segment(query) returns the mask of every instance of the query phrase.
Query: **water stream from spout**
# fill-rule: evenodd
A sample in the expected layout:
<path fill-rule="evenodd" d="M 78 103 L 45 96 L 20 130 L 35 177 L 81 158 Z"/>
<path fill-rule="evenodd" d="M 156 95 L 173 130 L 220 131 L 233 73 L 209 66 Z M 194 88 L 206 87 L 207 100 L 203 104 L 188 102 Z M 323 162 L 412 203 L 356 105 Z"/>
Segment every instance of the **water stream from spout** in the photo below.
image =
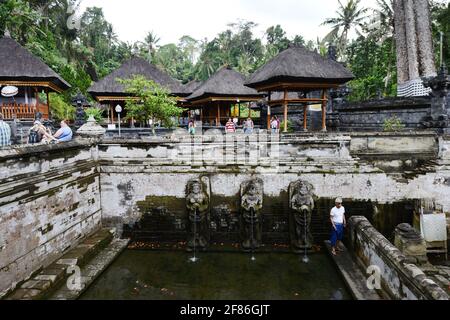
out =
<path fill-rule="evenodd" d="M 308 212 L 304 211 L 305 215 L 305 235 L 304 252 L 304 256 L 302 260 L 305 263 L 309 263 L 309 258 L 307 254 L 307 213 Z"/>
<path fill-rule="evenodd" d="M 193 258 L 192 256 L 189 260 L 194 263 L 198 261 L 198 259 L 196 256 L 196 242 L 197 232 L 196 228 L 197 222 L 197 209 L 194 209 L 194 218 L 193 235 L 194 244 L 193 247 Z"/>
<path fill-rule="evenodd" d="M 250 243 L 251 249 L 251 261 L 255 261 L 256 259 L 254 255 L 254 249 L 253 245 L 254 241 L 254 213 L 255 211 L 253 207 L 251 209 L 250 207 L 251 221 L 251 239 Z"/>

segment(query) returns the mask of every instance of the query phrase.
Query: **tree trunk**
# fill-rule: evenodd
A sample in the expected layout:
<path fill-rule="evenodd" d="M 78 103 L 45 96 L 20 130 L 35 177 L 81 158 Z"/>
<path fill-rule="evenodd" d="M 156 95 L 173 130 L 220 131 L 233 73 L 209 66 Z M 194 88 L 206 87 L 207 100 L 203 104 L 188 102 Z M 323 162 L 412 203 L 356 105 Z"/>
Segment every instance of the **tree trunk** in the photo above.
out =
<path fill-rule="evenodd" d="M 418 54 L 417 45 L 417 35 L 415 19 L 414 4 L 413 0 L 404 0 L 405 8 L 405 15 L 406 25 L 405 23 L 406 31 L 406 36 L 408 56 L 408 62 L 409 80 L 417 79 L 420 77 L 419 70 Z"/>
<path fill-rule="evenodd" d="M 417 34 L 419 38 L 418 45 L 419 59 L 421 75 L 426 77 L 435 76 L 436 74 L 435 60 L 432 36 L 431 30 L 430 9 L 428 0 L 414 0 L 414 5 L 416 16 Z"/>
<path fill-rule="evenodd" d="M 409 80 L 408 65 L 407 45 L 406 40 L 405 16 L 404 11 L 404 0 L 395 0 L 394 3 L 395 30 L 396 58 L 397 56 L 397 84 L 403 84 Z"/>

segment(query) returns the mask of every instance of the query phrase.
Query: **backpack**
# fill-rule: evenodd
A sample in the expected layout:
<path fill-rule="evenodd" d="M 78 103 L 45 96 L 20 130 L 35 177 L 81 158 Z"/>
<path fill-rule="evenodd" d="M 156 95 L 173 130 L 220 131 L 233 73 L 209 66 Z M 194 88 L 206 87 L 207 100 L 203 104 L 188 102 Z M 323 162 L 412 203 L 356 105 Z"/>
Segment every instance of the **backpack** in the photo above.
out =
<path fill-rule="evenodd" d="M 28 143 L 31 144 L 35 144 L 41 142 L 42 138 L 42 134 L 41 136 L 37 131 L 33 130 L 31 130 L 29 134 Z"/>

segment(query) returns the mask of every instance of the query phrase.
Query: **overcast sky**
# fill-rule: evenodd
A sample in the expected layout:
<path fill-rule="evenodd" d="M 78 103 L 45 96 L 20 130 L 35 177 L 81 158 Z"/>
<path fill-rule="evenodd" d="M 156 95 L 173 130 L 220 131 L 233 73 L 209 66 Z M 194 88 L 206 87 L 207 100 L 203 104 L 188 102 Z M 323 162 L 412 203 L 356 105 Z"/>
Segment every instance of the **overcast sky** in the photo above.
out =
<path fill-rule="evenodd" d="M 338 0 L 155 0 L 82 0 L 81 9 L 92 6 L 102 7 L 107 20 L 113 24 L 116 33 L 121 40 L 131 42 L 144 39 L 147 32 L 154 31 L 161 39 L 159 44 L 176 43 L 184 35 L 189 35 L 198 40 L 206 38 L 211 40 L 220 32 L 225 30 L 228 23 L 241 19 L 252 21 L 259 24 L 256 35 L 262 38 L 266 29 L 270 26 L 280 24 L 290 38 L 299 33 L 307 40 L 315 40 L 317 36 L 322 37 L 327 34 L 329 28 L 319 26 L 326 18 L 335 16 L 335 12 L 338 6 Z M 376 4 L 376 0 L 362 0 L 363 6 L 372 7 Z"/>

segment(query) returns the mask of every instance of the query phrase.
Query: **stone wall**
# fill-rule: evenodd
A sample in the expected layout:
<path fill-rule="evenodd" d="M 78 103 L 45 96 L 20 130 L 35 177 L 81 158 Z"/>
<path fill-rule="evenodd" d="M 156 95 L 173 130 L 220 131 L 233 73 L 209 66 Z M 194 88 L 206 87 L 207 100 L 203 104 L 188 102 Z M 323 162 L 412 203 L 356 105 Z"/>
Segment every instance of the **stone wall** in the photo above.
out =
<path fill-rule="evenodd" d="M 72 142 L 65 144 L 48 146 L 44 145 L 2 149 L 0 155 L 0 297 L 15 286 L 19 282 L 28 278 L 35 272 L 56 260 L 68 249 L 74 246 L 85 237 L 98 229 L 101 222 L 99 176 L 94 162 L 96 147 L 87 142 Z"/>
<path fill-rule="evenodd" d="M 374 266 L 379 268 L 382 288 L 394 299 L 415 300 L 449 300 L 448 295 L 433 281 L 426 276 L 416 265 L 408 263 L 406 257 L 382 235 L 374 228 L 366 218 L 356 216 L 349 219 L 350 233 L 350 244 L 359 261 L 363 268 Z"/>
<path fill-rule="evenodd" d="M 249 150 L 261 155 L 255 163 L 248 163 L 237 154 L 247 149 L 239 142 L 227 149 L 233 151 L 223 163 L 225 145 L 211 136 L 199 144 L 197 140 L 181 141 L 173 138 L 154 142 L 103 140 L 99 146 L 103 217 L 105 223 L 121 228 L 124 224 L 131 228 L 136 225 L 142 230 L 154 230 L 151 225 L 170 225 L 173 232 L 183 232 L 185 225 L 185 198 L 187 181 L 206 175 L 210 182 L 212 207 L 211 212 L 217 219 L 213 225 L 223 224 L 224 228 L 232 233 L 236 232 L 240 184 L 249 178 L 258 177 L 264 181 L 265 213 L 272 219 L 265 230 L 286 230 L 286 210 L 288 206 L 288 192 L 289 184 L 300 179 L 309 182 L 314 186 L 317 199 L 331 200 L 338 196 L 342 196 L 352 209 L 351 200 L 362 203 L 387 204 L 412 201 L 416 199 L 432 199 L 446 210 L 450 211 L 450 199 L 446 196 L 450 191 L 450 170 L 446 149 L 450 144 L 444 139 L 438 140 L 436 136 L 422 133 L 398 136 L 379 134 L 352 137 L 338 134 L 285 136 L 281 141 L 258 142 L 256 150 Z M 412 161 L 416 154 L 432 160 L 433 164 L 425 168 L 419 163 Z M 376 161 L 371 160 L 371 152 L 386 156 Z M 404 162 L 410 171 L 406 175 Z M 381 165 L 387 163 L 388 170 Z M 144 225 L 138 224 L 145 218 Z M 368 155 L 364 160 L 362 154 Z"/>
<path fill-rule="evenodd" d="M 396 116 L 404 124 L 406 129 L 413 130 L 417 130 L 423 128 L 421 124 L 430 113 L 431 109 L 431 98 L 427 97 L 415 97 L 413 98 L 390 98 L 353 103 L 345 103 L 333 106 L 333 111 L 329 116 L 329 125 L 331 130 L 344 132 L 351 131 L 383 131 L 384 121 Z"/>

